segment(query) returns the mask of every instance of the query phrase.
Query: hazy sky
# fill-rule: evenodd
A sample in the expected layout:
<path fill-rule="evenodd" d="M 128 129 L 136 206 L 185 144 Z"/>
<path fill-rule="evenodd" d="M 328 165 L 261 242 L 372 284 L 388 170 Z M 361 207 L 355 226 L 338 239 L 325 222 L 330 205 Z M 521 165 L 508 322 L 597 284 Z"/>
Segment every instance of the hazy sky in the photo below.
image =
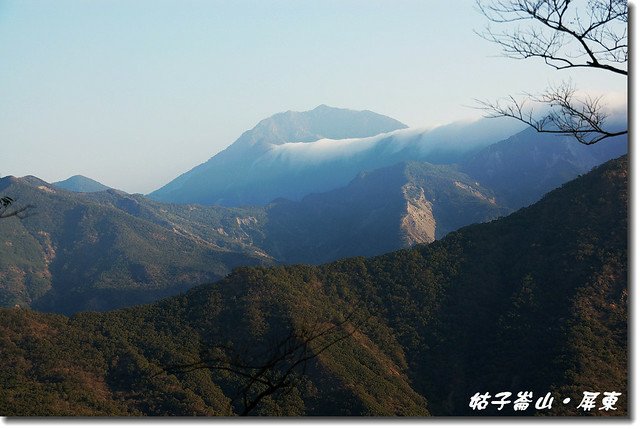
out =
<path fill-rule="evenodd" d="M 395 118 L 411 126 L 427 126 L 480 115 L 469 107 L 475 98 L 491 98 L 543 89 L 549 82 L 571 77 L 578 86 L 595 92 L 626 91 L 626 80 L 601 71 L 556 72 L 536 61 L 517 61 L 500 57 L 498 48 L 473 33 L 486 25 L 473 0 L 364 0 L 214 1 L 104 0 L 0 1 L 0 140 L 2 147 L 0 175 L 34 175 L 48 181 L 58 181 L 79 173 L 128 192 L 150 192 L 223 149 L 262 119 L 283 110 L 309 110 L 320 104 L 375 111 Z"/>

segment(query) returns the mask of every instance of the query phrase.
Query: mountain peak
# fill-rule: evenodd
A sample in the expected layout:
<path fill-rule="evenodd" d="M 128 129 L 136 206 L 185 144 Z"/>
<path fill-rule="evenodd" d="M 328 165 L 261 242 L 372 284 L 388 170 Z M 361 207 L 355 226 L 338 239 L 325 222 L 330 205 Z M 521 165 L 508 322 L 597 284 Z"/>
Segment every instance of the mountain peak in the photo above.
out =
<path fill-rule="evenodd" d="M 356 110 L 346 108 L 342 108 L 326 105 L 328 104 L 321 104 L 309 111 L 303 112 L 297 112 L 299 113 L 320 112 L 336 111 L 338 112 L 342 111 L 353 112 L 359 112 Z M 371 112 L 368 110 L 364 110 L 360 112 Z"/>
<path fill-rule="evenodd" d="M 232 183 L 241 183 L 251 172 L 251 164 L 275 146 L 280 146 L 286 143 L 309 143 L 323 139 L 365 138 L 409 127 L 392 118 L 369 111 L 359 111 L 332 107 L 322 104 L 309 111 L 290 111 L 278 113 L 261 121 L 253 128 L 245 132 L 231 145 L 204 163 L 185 173 L 160 189 L 150 194 L 152 198 L 162 201 L 181 202 L 195 202 L 208 204 L 213 202 L 240 203 L 244 202 L 224 190 Z"/>
<path fill-rule="evenodd" d="M 305 111 L 289 111 L 276 114 L 262 121 L 258 125 L 248 132 L 253 136 L 268 140 L 270 144 L 279 144 L 291 142 L 309 142 L 324 138 L 336 139 L 369 137 L 379 134 L 406 128 L 406 125 L 392 118 L 367 110 L 360 111 L 343 108 L 332 107 L 325 104 L 322 104 L 311 110 Z M 242 137 L 233 146 L 238 144 Z"/>
<path fill-rule="evenodd" d="M 74 192 L 94 192 L 103 191 L 111 188 L 103 184 L 85 176 L 79 175 L 74 175 L 65 180 L 52 183 L 53 186 L 60 189 L 63 189 Z"/>
<path fill-rule="evenodd" d="M 27 175 L 19 178 L 14 178 L 13 183 L 21 183 L 26 184 L 32 186 L 49 186 L 50 184 L 43 180 L 35 176 L 31 175 Z"/>

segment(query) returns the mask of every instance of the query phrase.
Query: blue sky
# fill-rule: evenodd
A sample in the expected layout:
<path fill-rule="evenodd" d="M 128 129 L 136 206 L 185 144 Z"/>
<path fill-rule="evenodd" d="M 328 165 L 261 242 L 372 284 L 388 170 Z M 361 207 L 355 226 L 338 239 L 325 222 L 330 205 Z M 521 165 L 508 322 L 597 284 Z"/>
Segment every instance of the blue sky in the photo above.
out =
<path fill-rule="evenodd" d="M 280 111 L 311 109 L 320 104 L 377 111 L 414 126 L 428 126 L 480 115 L 471 106 L 474 98 L 494 99 L 501 96 L 542 90 L 547 84 L 570 76 L 579 87 L 595 92 L 626 91 L 626 80 L 595 71 L 562 74 L 534 61 L 517 61 L 500 57 L 498 48 L 473 33 L 486 25 L 472 0 L 448 1 L 423 0 L 153 1 L 100 0 L 0 1 L 0 140 L 3 146 L 1 175 L 35 175 L 49 182 L 80 173 L 127 192 L 150 192 L 223 149 L 262 119 Z"/>

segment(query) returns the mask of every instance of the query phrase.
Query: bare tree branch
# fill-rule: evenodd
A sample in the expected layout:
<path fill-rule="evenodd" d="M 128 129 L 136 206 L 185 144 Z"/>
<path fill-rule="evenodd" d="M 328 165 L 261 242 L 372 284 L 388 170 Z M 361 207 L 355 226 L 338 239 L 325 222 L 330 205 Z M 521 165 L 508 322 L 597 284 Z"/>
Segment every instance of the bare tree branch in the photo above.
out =
<path fill-rule="evenodd" d="M 598 69 L 618 75 L 627 76 L 628 46 L 628 9 L 626 0 L 476 0 L 478 8 L 491 23 L 509 25 L 505 31 L 497 32 L 489 25 L 484 32 L 475 32 L 483 38 L 499 45 L 506 57 L 518 59 L 538 58 L 557 70 L 580 68 Z M 530 95 L 522 101 L 512 97 L 494 102 L 476 100 L 480 108 L 486 111 L 488 117 L 509 117 L 517 119 L 540 132 L 574 136 L 581 143 L 589 145 L 611 137 L 627 134 L 627 130 L 606 130 L 604 107 L 600 98 L 578 97 L 575 88 L 570 84 L 563 83 L 538 95 Z M 550 112 L 541 117 L 536 117 L 531 104 L 545 105 Z"/>
<path fill-rule="evenodd" d="M 21 220 L 33 215 L 34 213 L 29 211 L 36 206 L 28 205 L 17 208 L 15 208 L 15 201 L 12 197 L 4 196 L 0 198 L 0 219 L 12 217 L 16 217 Z"/>
<path fill-rule="evenodd" d="M 536 57 L 542 58 L 547 64 L 558 69 L 577 67 L 599 68 L 627 76 L 628 70 L 620 64 L 626 64 L 628 57 L 627 30 L 628 11 L 626 1 L 620 0 L 592 0 L 588 1 L 554 0 L 477 0 L 478 8 L 490 22 L 502 24 L 527 21 L 532 25 L 524 28 L 520 26 L 497 32 L 489 25 L 484 32 L 476 32 L 482 37 L 501 46 L 506 57 L 522 59 Z"/>
<path fill-rule="evenodd" d="M 307 363 L 338 343 L 351 336 L 366 322 L 367 318 L 357 320 L 355 311 L 340 320 L 334 320 L 322 323 L 316 321 L 312 326 L 292 327 L 288 333 L 273 345 L 267 353 L 254 353 L 247 352 L 239 353 L 228 347 L 217 345 L 211 347 L 211 357 L 194 363 L 165 368 L 161 373 L 183 373 L 203 369 L 226 372 L 238 376 L 245 381 L 231 402 L 231 405 L 241 399 L 242 407 L 239 414 L 245 416 L 250 414 L 264 399 L 277 393 L 285 393 L 292 389 L 306 372 Z"/>
<path fill-rule="evenodd" d="M 627 130 L 608 131 L 606 121 L 608 116 L 602 104 L 601 99 L 588 96 L 580 97 L 576 95 L 575 87 L 569 83 L 565 83 L 556 87 L 551 87 L 541 94 L 537 95 L 528 95 L 523 99 L 518 100 L 512 96 L 493 102 L 485 100 L 475 100 L 481 109 L 485 111 L 487 117 L 495 118 L 500 117 L 508 117 L 516 119 L 534 128 L 537 132 L 573 136 L 581 143 L 587 145 L 595 144 L 603 139 L 628 134 Z M 539 117 L 536 112 L 549 106 L 549 113 Z M 541 106 L 537 110 L 536 105 Z"/>

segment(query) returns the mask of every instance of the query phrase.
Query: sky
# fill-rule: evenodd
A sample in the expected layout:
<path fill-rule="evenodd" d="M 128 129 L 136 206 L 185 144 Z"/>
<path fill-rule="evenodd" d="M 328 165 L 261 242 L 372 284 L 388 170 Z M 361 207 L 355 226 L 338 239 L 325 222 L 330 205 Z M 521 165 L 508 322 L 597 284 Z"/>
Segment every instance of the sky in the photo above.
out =
<path fill-rule="evenodd" d="M 129 193 L 149 193 L 217 153 L 262 119 L 285 110 L 309 110 L 321 104 L 386 114 L 413 127 L 427 127 L 482 115 L 474 106 L 474 99 L 494 99 L 511 94 L 542 91 L 547 85 L 570 77 L 579 88 L 597 93 L 626 93 L 626 80 L 598 71 L 557 72 L 535 60 L 520 61 L 501 57 L 498 47 L 474 34 L 487 24 L 472 0 L 225 0 L 134 0 L 26 0 L 14 1 L 0 0 L 0 141 L 2 145 L 0 175 L 34 175 L 51 183 L 79 173 Z"/>

